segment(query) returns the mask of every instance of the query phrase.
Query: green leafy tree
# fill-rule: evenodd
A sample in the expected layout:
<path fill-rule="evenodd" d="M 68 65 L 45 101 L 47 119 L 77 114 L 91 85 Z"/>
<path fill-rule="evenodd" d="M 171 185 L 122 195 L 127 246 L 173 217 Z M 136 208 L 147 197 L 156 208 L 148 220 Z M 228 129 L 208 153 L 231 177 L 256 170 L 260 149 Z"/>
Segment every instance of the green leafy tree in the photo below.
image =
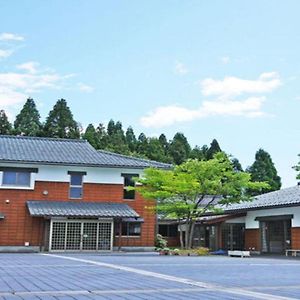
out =
<path fill-rule="evenodd" d="M 137 140 L 132 127 L 130 126 L 129 126 L 126 131 L 125 136 L 127 145 L 128 145 L 130 152 L 132 152 L 132 153 L 136 151 L 137 145 Z"/>
<path fill-rule="evenodd" d="M 74 120 L 73 115 L 65 99 L 59 99 L 56 103 L 51 111 L 50 111 L 45 123 L 44 130 L 44 135 L 48 137 L 59 138 L 70 138 L 72 139 L 80 137 L 80 134 L 77 122 Z"/>
<path fill-rule="evenodd" d="M 211 144 L 209 148 L 206 153 L 206 158 L 208 159 L 212 159 L 214 155 L 215 154 L 222 151 L 219 145 L 219 144 L 216 139 L 213 139 Z"/>
<path fill-rule="evenodd" d="M 12 130 L 12 126 L 10 122 L 9 122 L 6 114 L 4 110 L 0 110 L 0 134 L 3 135 L 7 135 L 11 134 Z"/>
<path fill-rule="evenodd" d="M 270 155 L 270 154 L 262 149 L 259 149 L 255 155 L 255 161 L 247 170 L 251 175 L 251 181 L 256 182 L 263 181 L 269 183 L 269 188 L 264 188 L 260 190 L 256 190 L 252 191 L 250 188 L 249 193 L 254 196 L 265 193 L 271 191 L 279 190 L 281 186 L 281 178 L 278 176 L 277 171 Z"/>
<path fill-rule="evenodd" d="M 191 149 L 189 144 L 186 138 L 183 133 L 176 133 L 172 141 L 169 146 L 168 153 L 173 160 L 175 164 L 179 165 L 180 164 L 187 160 L 190 154 Z"/>
<path fill-rule="evenodd" d="M 40 115 L 36 107 L 36 105 L 33 99 L 32 98 L 28 98 L 19 114 L 16 117 L 14 124 L 14 130 L 15 134 L 19 135 L 32 136 L 39 136 L 41 133 L 41 128 Z"/>
<path fill-rule="evenodd" d="M 224 152 L 216 153 L 213 159 L 205 161 L 193 160 L 189 160 L 171 170 L 164 170 L 152 168 L 146 169 L 142 178 L 136 180 L 141 184 L 135 188 L 147 199 L 155 199 L 157 203 L 156 207 L 159 212 L 163 213 L 168 217 L 177 218 L 180 224 L 185 224 L 185 241 L 183 241 L 181 232 L 181 246 L 189 249 L 192 245 L 192 241 L 195 223 L 197 219 L 204 214 L 210 212 L 222 212 L 220 205 L 226 205 L 243 201 L 250 200 L 249 196 L 245 194 L 245 190 L 250 188 L 254 190 L 268 187 L 267 183 L 257 182 L 250 182 L 251 175 L 244 172 L 235 172 L 232 164 Z"/>

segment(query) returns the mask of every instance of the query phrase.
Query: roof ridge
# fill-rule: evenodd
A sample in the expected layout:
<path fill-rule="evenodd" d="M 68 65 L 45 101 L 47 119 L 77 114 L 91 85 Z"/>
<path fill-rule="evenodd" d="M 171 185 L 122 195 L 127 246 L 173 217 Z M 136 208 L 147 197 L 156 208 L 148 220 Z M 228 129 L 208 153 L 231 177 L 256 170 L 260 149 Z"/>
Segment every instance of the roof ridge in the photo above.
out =
<path fill-rule="evenodd" d="M 133 159 L 146 162 L 155 162 L 161 164 L 163 164 L 171 166 L 172 164 L 161 162 L 149 159 L 142 158 L 138 157 L 132 156 L 116 153 L 114 152 L 101 149 L 98 149 L 97 152 L 101 152 L 109 155 L 122 157 L 126 158 Z"/>
<path fill-rule="evenodd" d="M 41 140 L 58 141 L 75 142 L 81 142 L 88 143 L 88 141 L 84 139 L 80 139 L 78 138 L 74 139 L 70 138 L 62 138 L 44 137 L 31 136 L 15 135 L 0 135 L 0 138 L 20 139 L 24 139 Z"/>

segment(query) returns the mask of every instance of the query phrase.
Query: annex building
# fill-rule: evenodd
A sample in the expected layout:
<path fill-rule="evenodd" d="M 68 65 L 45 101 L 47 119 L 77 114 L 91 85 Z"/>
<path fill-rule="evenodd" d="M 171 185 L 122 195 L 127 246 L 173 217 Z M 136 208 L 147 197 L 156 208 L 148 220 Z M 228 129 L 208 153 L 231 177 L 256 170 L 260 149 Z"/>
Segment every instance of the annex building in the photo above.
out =
<path fill-rule="evenodd" d="M 0 136 L 0 251 L 34 250 L 39 251 L 109 251 L 120 247 L 127 249 L 131 248 L 142 249 L 152 248 L 154 244 L 156 220 L 154 212 L 149 209 L 150 204 L 137 193 L 126 188 L 134 185 L 132 178 L 140 176 L 146 167 L 168 168 L 172 167 L 167 164 L 96 150 L 86 141 L 82 140 L 41 138 L 35 137 Z"/>
<path fill-rule="evenodd" d="M 193 243 L 195 247 L 200 246 L 207 247 L 213 250 L 249 250 L 253 253 L 266 254 L 284 254 L 287 249 L 296 249 L 300 250 L 300 185 L 287 188 L 257 196 L 250 202 L 244 202 L 223 207 L 223 211 L 222 215 L 216 215 L 204 216 L 198 219 L 195 227 Z M 160 220 L 159 225 L 159 233 L 168 238 L 170 246 L 179 246 L 178 225 L 174 220 Z"/>

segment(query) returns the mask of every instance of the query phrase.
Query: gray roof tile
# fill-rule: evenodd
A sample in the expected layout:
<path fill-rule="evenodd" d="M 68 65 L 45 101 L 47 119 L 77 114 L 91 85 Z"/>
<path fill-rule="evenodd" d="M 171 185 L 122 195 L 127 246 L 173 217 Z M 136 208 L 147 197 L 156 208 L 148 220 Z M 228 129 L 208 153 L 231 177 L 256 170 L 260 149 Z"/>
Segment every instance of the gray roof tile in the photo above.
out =
<path fill-rule="evenodd" d="M 104 151 L 96 151 L 86 140 L 72 139 L 60 139 L 33 137 L 15 136 L 0 136 L 0 162 L 30 163 L 35 164 L 39 163 L 44 164 L 56 164 L 84 166 L 109 167 L 121 167 L 142 169 L 148 167 L 167 168 L 171 168 L 171 165 L 154 161 L 131 157 Z"/>
<path fill-rule="evenodd" d="M 223 207 L 225 212 L 234 212 L 251 210 L 267 208 L 272 208 L 288 206 L 295 206 L 300 205 L 300 186 L 296 186 L 287 188 L 276 191 L 263 194 L 255 197 L 253 201 L 247 202 L 242 202 L 238 204 L 234 204 Z"/>
<path fill-rule="evenodd" d="M 139 214 L 126 204 L 120 203 L 96 202 L 59 201 L 47 201 L 43 200 L 39 201 L 31 200 L 27 202 L 27 206 L 29 210 L 30 215 L 36 217 L 115 217 L 134 218 L 138 218 Z"/>

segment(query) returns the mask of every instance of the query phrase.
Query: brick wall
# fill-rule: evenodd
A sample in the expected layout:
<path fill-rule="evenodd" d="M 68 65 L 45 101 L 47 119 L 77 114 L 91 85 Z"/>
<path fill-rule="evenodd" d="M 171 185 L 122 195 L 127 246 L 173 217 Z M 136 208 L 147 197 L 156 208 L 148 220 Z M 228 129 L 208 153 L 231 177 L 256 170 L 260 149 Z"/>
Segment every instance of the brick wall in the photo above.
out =
<path fill-rule="evenodd" d="M 300 227 L 295 227 L 291 228 L 291 241 L 292 239 L 291 243 L 292 249 L 300 249 Z"/>
<path fill-rule="evenodd" d="M 246 229 L 245 232 L 245 249 L 248 250 L 252 250 L 252 248 L 255 248 L 254 251 L 260 251 L 261 247 L 260 242 L 260 233 L 259 229 Z"/>
<path fill-rule="evenodd" d="M 44 234 L 44 218 L 34 218 L 30 217 L 26 204 L 26 200 L 42 200 L 69 201 L 69 183 L 57 182 L 47 182 L 39 181 L 35 183 L 35 190 L 22 190 L 0 189 L 0 212 L 5 215 L 5 219 L 0 221 L 0 246 L 23 246 L 25 241 L 34 246 L 38 246 L 43 244 Z M 84 183 L 83 198 L 78 201 L 107 202 L 113 202 L 126 203 L 136 211 L 145 221 L 142 225 L 142 230 L 141 237 L 129 238 L 127 242 L 125 237 L 123 239 L 124 245 L 133 246 L 154 246 L 155 224 L 155 215 L 148 208 L 152 203 L 143 199 L 140 195 L 136 194 L 136 199 L 129 201 L 123 200 L 123 185 L 111 184 L 98 184 Z M 44 190 L 48 190 L 48 195 L 43 195 Z M 9 204 L 5 204 L 7 199 L 10 200 Z"/>

